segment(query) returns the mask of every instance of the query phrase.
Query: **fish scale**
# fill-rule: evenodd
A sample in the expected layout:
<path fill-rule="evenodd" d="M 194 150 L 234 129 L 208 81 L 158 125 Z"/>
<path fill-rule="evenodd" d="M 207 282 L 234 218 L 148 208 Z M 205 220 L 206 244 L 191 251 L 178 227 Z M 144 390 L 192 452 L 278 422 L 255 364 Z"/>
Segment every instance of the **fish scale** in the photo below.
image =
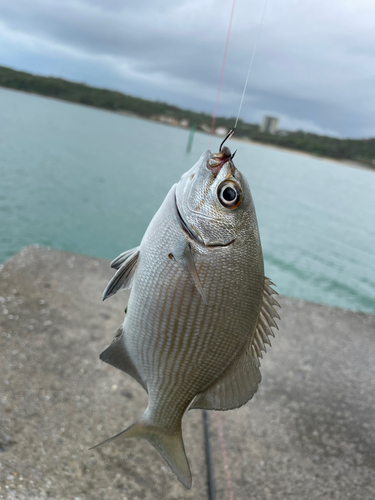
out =
<path fill-rule="evenodd" d="M 237 321 L 230 319 L 231 336 L 227 336 L 228 326 L 225 320 L 233 307 L 230 297 L 234 293 L 230 286 L 225 288 L 224 297 L 230 307 L 223 307 L 221 299 L 219 307 L 212 306 L 208 308 L 202 301 L 190 278 L 178 264 L 167 257 L 166 249 L 173 249 L 181 236 L 181 231 L 172 211 L 173 199 L 172 190 L 142 241 L 140 251 L 145 247 L 145 259 L 140 259 L 137 271 L 137 278 L 130 297 L 124 330 L 132 359 L 140 359 L 143 352 L 147 352 L 144 362 L 136 364 L 138 371 L 145 381 L 152 380 L 152 384 L 148 386 L 150 398 L 149 410 L 153 412 L 154 421 L 163 426 L 172 426 L 171 421 L 178 423 L 190 402 L 195 395 L 205 389 L 210 382 L 219 375 L 223 367 L 223 360 L 227 365 L 241 348 L 249 335 L 247 322 L 241 316 L 237 316 Z M 228 255 L 228 259 L 221 257 L 224 263 L 214 262 L 215 274 L 201 270 L 205 285 L 214 295 L 218 295 L 217 281 L 232 281 L 236 286 L 236 280 L 228 279 L 227 272 L 234 255 Z M 190 341 L 181 352 L 185 361 L 180 371 L 191 382 L 184 392 L 175 382 L 173 366 L 173 348 L 176 344 L 170 341 L 173 337 L 176 341 L 184 337 Z M 182 300 L 191 305 L 193 310 L 188 316 L 190 320 L 183 330 L 183 335 L 173 331 L 172 322 L 176 315 L 177 303 L 176 299 L 179 295 L 178 283 Z M 169 401 L 175 398 L 175 413 L 165 421 L 164 419 L 169 405 Z M 152 354 L 157 352 L 156 345 L 160 342 L 164 351 L 164 359 L 152 359 Z M 245 256 L 240 259 L 234 259 L 237 273 L 241 273 L 240 260 L 247 265 L 247 260 Z M 160 291 L 150 287 L 146 293 L 148 281 L 156 281 L 160 287 Z M 159 308 L 147 307 L 154 297 L 158 298 Z M 149 336 L 144 324 L 152 324 L 153 335 Z M 157 407 L 153 402 L 153 392 L 158 394 Z M 204 363 L 204 369 L 198 368 L 207 357 L 210 363 Z M 138 347 L 132 351 L 133 338 Z M 163 376 L 167 368 L 169 375 L 168 380 Z M 156 268 L 153 263 L 156 259 L 160 263 Z M 139 304 L 138 308 L 132 307 L 133 302 Z M 191 298 L 187 292 L 190 287 L 192 293 Z M 160 372 L 155 371 L 155 366 L 160 367 Z M 167 315 L 161 310 L 168 311 Z M 177 397 L 176 392 L 182 393 Z M 205 267 L 203 262 L 201 268 Z"/>
<path fill-rule="evenodd" d="M 233 164 L 228 147 L 214 156 L 208 150 L 170 191 L 148 227 L 139 247 L 123 253 L 111 264 L 118 270 L 103 294 L 104 299 L 123 289 L 131 289 L 124 323 L 114 341 L 101 355 L 101 359 L 133 376 L 148 392 L 148 406 L 139 420 L 120 434 L 124 437 L 140 437 L 146 439 L 157 448 L 185 487 L 191 487 L 191 475 L 182 440 L 181 420 L 188 407 L 225 410 L 244 405 L 256 392 L 260 379 L 258 356 L 268 341 L 276 314 L 272 306 L 278 304 L 271 296 L 273 291 L 264 275 L 262 250 L 253 202 L 247 182 Z"/>

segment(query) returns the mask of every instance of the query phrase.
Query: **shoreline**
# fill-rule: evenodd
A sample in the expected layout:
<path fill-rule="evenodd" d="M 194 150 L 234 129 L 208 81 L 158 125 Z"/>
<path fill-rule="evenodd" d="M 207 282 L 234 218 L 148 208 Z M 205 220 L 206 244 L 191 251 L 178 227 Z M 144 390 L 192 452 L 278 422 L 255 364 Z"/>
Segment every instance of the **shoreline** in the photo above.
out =
<path fill-rule="evenodd" d="M 341 160 L 331 157 L 316 155 L 303 151 L 295 149 L 288 148 L 277 145 L 259 142 L 248 139 L 238 138 L 233 137 L 232 140 L 236 140 L 247 143 L 274 149 L 281 151 L 290 153 L 321 160 L 334 162 L 335 163 L 346 166 L 360 169 L 365 170 L 375 171 L 375 167 L 357 162 L 353 160 Z"/>
<path fill-rule="evenodd" d="M 245 138 L 233 137 L 232 140 L 236 140 L 241 142 L 274 149 L 285 152 L 296 154 L 326 161 L 331 161 L 338 164 L 359 169 L 366 170 L 375 171 L 375 165 L 372 166 L 351 160 L 342 160 L 331 157 L 316 155 L 300 150 L 281 146 L 268 143 L 260 142 Z M 0 86 L 0 89 L 6 90 L 48 99 L 56 100 L 60 102 L 81 106 L 116 114 L 153 122 L 158 124 L 181 129 L 189 131 L 189 127 L 184 127 L 162 122 L 154 119 L 141 116 L 126 110 L 117 111 L 72 101 L 67 100 L 52 96 L 49 96 L 32 92 Z M 200 130 L 197 132 L 208 135 L 210 134 Z"/>

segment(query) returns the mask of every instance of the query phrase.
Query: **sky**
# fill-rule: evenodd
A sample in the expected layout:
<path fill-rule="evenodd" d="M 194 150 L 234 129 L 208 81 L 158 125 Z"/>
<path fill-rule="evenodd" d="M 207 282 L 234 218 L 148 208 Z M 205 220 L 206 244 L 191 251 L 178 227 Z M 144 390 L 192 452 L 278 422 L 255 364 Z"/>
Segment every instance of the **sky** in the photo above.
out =
<path fill-rule="evenodd" d="M 0 0 L 0 64 L 37 74 L 57 76 L 123 92 L 134 96 L 163 101 L 185 108 L 213 113 L 233 0 Z M 375 137 L 375 0 L 268 0 L 265 15 L 241 116 L 246 122 L 260 122 L 264 114 L 280 117 L 280 129 L 301 130 L 341 137 Z M 264 0 L 236 0 L 218 113 L 222 116 L 236 116 L 264 5 Z"/>

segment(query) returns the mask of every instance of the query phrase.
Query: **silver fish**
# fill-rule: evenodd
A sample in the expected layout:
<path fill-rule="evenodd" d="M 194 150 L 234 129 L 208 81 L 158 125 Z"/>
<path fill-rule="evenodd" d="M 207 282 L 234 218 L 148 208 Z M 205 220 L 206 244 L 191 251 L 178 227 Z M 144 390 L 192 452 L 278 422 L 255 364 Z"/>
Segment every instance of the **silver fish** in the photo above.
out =
<path fill-rule="evenodd" d="M 148 227 L 139 247 L 124 252 L 110 264 L 118 270 L 103 293 L 103 300 L 121 290 L 131 289 L 124 322 L 120 327 L 112 344 L 100 355 L 100 359 L 127 373 L 140 383 L 149 396 L 147 409 L 135 423 L 116 436 L 145 438 L 159 451 L 186 489 L 191 487 L 192 479 L 182 437 L 181 424 L 182 418 L 187 409 L 230 410 L 242 406 L 255 394 L 261 379 L 259 360 L 272 332 L 271 327 L 277 327 L 274 317 L 279 317 L 273 306 L 278 304 L 272 295 L 276 293 L 271 287 L 272 283 L 264 275 L 263 257 L 254 205 L 247 181 L 234 165 L 232 155 L 226 146 L 216 155 L 207 150 L 195 165 L 171 189 Z"/>

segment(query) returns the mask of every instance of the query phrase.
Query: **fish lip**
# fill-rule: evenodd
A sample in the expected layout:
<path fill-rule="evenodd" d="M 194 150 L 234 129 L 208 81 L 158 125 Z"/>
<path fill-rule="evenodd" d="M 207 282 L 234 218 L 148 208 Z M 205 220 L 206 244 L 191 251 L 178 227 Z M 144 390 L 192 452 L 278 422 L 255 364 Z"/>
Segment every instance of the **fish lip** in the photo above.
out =
<path fill-rule="evenodd" d="M 183 218 L 178 208 L 176 193 L 176 190 L 174 194 L 175 207 L 177 218 L 181 228 L 189 237 L 189 238 L 193 240 L 200 245 L 203 246 L 212 248 L 213 247 L 226 247 L 234 243 L 235 239 L 234 239 L 227 243 L 223 244 L 218 243 L 214 243 L 210 244 L 210 243 L 205 244 L 203 240 L 196 232 L 191 230 L 186 222 Z"/>
<path fill-rule="evenodd" d="M 212 247 L 227 247 L 234 243 L 237 240 L 235 239 L 234 239 L 229 242 L 224 244 L 216 243 L 209 244 L 211 243 L 205 244 L 206 247 L 214 248 Z"/>

